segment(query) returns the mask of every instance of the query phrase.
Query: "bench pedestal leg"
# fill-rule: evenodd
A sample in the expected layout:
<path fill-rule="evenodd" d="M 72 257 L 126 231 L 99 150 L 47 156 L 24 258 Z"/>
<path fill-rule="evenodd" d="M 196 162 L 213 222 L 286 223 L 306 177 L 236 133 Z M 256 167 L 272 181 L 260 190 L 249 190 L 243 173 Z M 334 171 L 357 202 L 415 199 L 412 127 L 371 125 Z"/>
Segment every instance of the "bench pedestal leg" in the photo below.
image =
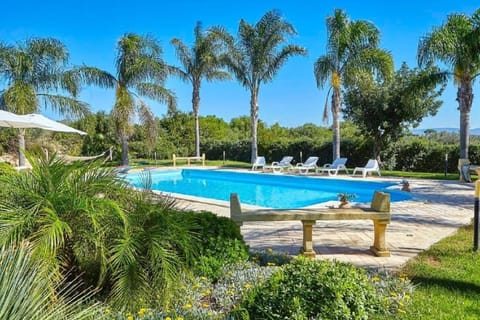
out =
<path fill-rule="evenodd" d="M 313 234 L 312 236 L 313 225 L 315 225 L 316 221 L 314 220 L 302 220 L 303 230 L 303 247 L 301 248 L 301 252 L 304 256 L 312 258 L 314 258 L 316 254 L 314 250 L 313 249 Z"/>
<path fill-rule="evenodd" d="M 370 249 L 376 256 L 381 257 L 390 257 L 391 254 L 386 245 L 386 239 L 385 237 L 387 224 L 391 221 L 377 220 L 373 220 L 374 224 L 374 242 L 373 246 L 370 247 Z"/>

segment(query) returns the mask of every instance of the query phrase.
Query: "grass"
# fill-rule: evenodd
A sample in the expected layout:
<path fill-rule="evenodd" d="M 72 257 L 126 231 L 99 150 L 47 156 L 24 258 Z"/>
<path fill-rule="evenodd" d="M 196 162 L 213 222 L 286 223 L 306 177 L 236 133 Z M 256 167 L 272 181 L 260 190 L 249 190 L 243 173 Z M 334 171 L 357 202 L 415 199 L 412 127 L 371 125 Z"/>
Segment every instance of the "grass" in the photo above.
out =
<path fill-rule="evenodd" d="M 405 314 L 399 314 L 390 319 L 433 319 L 437 320 L 444 319 L 480 319 L 480 274 L 479 270 L 480 262 L 480 252 L 473 252 L 473 227 L 470 225 L 459 229 L 458 233 L 442 240 L 423 253 L 419 254 L 416 258 L 409 261 L 402 271 L 416 284 L 416 288 L 411 298 L 411 303 L 407 306 Z"/>
<path fill-rule="evenodd" d="M 382 170 L 381 172 L 383 176 L 397 177 L 408 178 L 431 179 L 446 180 L 458 180 L 459 178 L 459 174 L 457 173 L 449 173 L 446 175 L 443 173 L 438 173 L 416 172 L 394 171 Z M 473 178 L 477 176 L 472 176 L 472 178 Z"/>

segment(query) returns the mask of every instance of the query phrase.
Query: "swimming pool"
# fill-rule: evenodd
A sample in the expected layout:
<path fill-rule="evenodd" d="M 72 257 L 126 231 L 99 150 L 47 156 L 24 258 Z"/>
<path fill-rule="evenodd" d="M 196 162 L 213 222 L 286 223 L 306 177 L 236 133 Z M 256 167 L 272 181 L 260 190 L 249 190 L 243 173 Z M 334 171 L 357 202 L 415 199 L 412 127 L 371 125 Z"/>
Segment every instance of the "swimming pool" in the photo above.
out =
<path fill-rule="evenodd" d="M 182 170 L 174 170 L 150 171 L 152 180 L 152 189 L 158 191 L 188 195 L 225 201 L 229 201 L 230 193 L 234 192 L 238 194 L 242 203 L 271 208 L 299 208 L 319 203 L 337 199 L 337 194 L 341 192 L 356 193 L 355 202 L 370 202 L 375 190 L 382 190 L 391 194 L 391 201 L 398 201 L 410 199 L 410 194 L 396 190 L 386 190 L 396 183 L 369 181 L 354 181 L 338 179 L 326 179 L 296 176 L 264 174 L 257 174 L 240 172 L 190 169 Z M 133 186 L 142 187 L 142 176 L 146 173 L 131 173 L 125 175 L 125 179 Z"/>

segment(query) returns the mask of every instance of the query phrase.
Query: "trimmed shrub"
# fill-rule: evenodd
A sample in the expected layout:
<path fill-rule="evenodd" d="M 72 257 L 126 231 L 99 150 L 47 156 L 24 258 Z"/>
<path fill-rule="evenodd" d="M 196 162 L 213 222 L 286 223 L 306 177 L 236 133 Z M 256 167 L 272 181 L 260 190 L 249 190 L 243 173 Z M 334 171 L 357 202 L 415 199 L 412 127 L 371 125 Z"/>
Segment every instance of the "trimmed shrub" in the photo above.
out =
<path fill-rule="evenodd" d="M 239 226 L 229 218 L 221 217 L 209 212 L 193 213 L 193 219 L 198 226 L 199 252 L 200 257 L 194 261 L 194 270 L 195 274 L 206 277 L 214 281 L 218 279 L 221 275 L 221 270 L 225 265 L 234 264 L 241 261 L 245 261 L 249 258 L 248 247 L 245 243 L 241 234 Z"/>
<path fill-rule="evenodd" d="M 357 268 L 353 265 L 339 262 L 323 261 L 317 261 L 299 257 L 277 271 L 264 283 L 254 288 L 242 303 L 242 307 L 247 310 L 250 319 L 367 319 L 371 315 L 377 312 L 381 305 L 374 288 L 364 270 Z"/>

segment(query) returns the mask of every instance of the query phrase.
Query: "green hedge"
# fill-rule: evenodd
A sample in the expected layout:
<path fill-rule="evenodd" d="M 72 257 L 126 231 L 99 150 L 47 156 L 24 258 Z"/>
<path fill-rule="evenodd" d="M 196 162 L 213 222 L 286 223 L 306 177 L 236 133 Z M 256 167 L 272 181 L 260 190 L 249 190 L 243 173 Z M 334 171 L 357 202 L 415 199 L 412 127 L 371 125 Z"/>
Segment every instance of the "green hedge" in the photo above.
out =
<path fill-rule="evenodd" d="M 381 154 L 383 169 L 419 172 L 445 172 L 445 154 L 448 153 L 448 172 L 456 172 L 459 155 L 459 149 L 458 145 L 444 144 L 429 140 L 425 137 L 417 136 L 408 136 L 394 144 L 390 144 Z M 289 155 L 294 157 L 294 163 L 306 160 L 307 156 L 315 156 L 319 157 L 318 165 L 332 162 L 332 142 L 318 142 L 312 139 L 306 139 L 280 140 L 265 145 L 261 140 L 258 145 L 258 154 L 266 157 L 267 162 L 278 161 L 284 156 Z M 223 160 L 223 150 L 227 160 L 250 162 L 251 144 L 247 139 L 240 141 L 208 141 L 202 144 L 201 149 L 206 155 L 207 159 L 214 160 Z M 347 167 L 364 166 L 372 156 L 372 141 L 356 139 L 343 139 L 341 145 L 341 156 L 348 158 Z M 471 163 L 480 163 L 480 145 L 469 145 L 469 155 Z M 302 159 L 299 158 L 302 151 Z"/>

